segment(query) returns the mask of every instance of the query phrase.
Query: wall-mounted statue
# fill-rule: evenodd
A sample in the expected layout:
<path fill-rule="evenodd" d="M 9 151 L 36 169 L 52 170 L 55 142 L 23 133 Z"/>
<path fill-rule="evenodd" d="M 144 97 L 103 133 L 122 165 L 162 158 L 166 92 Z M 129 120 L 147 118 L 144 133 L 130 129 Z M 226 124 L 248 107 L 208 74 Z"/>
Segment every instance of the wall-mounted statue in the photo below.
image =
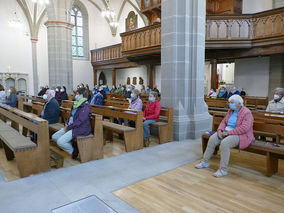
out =
<path fill-rule="evenodd" d="M 144 85 L 144 81 L 142 77 L 139 77 L 139 85 Z"/>
<path fill-rule="evenodd" d="M 137 77 L 133 77 L 132 84 L 135 85 L 137 84 Z"/>
<path fill-rule="evenodd" d="M 128 17 L 126 19 L 126 26 L 125 24 L 126 30 L 125 28 L 126 32 L 131 31 L 137 29 L 138 24 L 138 20 L 137 16 L 134 11 L 131 11 L 128 15 Z"/>
<path fill-rule="evenodd" d="M 131 84 L 130 79 L 130 77 L 127 78 L 127 83 L 125 84 L 130 85 Z"/>

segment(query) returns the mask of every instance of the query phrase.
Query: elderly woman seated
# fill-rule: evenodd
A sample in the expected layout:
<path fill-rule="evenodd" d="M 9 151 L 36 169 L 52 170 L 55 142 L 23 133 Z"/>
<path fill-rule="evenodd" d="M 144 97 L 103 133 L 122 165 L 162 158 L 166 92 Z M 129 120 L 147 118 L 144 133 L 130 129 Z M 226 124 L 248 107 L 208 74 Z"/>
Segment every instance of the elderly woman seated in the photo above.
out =
<path fill-rule="evenodd" d="M 284 88 L 276 88 L 274 91 L 274 97 L 272 101 L 270 101 L 267 107 L 266 111 L 269 112 L 277 112 L 282 113 L 280 112 L 284 113 Z"/>
<path fill-rule="evenodd" d="M 221 155 L 219 170 L 213 174 L 216 177 L 221 177 L 227 175 L 227 170 L 230 157 L 230 150 L 231 148 L 239 146 L 239 149 L 244 149 L 248 147 L 251 142 L 255 140 L 253 133 L 253 117 L 251 111 L 243 105 L 243 99 L 238 95 L 234 95 L 229 98 L 229 103 L 230 109 L 225 117 L 222 121 L 218 128 L 217 133 L 213 134 L 210 138 L 205 152 L 202 161 L 194 167 L 200 169 L 209 167 L 209 161 L 211 157 L 214 152 L 216 146 L 220 145 Z"/>

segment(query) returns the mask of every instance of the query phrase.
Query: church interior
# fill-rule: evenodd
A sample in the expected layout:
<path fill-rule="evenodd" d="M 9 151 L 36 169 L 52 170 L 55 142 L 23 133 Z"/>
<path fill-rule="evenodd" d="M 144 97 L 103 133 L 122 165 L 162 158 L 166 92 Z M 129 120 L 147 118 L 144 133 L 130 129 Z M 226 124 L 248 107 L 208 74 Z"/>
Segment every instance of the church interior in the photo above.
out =
<path fill-rule="evenodd" d="M 0 43 L 1 47 L 0 68 L 0 195 L 1 213 L 72 213 L 133 213 L 238 212 L 283 212 L 284 208 L 284 6 L 284 0 L 0 0 Z"/>

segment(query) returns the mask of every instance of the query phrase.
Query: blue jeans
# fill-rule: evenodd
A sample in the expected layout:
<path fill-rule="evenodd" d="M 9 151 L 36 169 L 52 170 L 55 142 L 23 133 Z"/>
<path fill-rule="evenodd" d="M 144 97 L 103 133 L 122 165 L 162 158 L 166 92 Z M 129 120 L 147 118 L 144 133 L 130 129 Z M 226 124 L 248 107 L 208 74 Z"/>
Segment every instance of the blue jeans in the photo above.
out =
<path fill-rule="evenodd" d="M 149 128 L 147 127 L 151 124 L 157 122 L 154 120 L 147 120 L 143 122 L 143 136 L 145 139 L 149 139 L 150 137 L 149 132 Z"/>
<path fill-rule="evenodd" d="M 60 148 L 67 152 L 67 153 L 72 154 L 73 152 L 73 148 L 71 140 L 72 140 L 72 130 L 70 130 L 67 132 L 66 133 L 63 127 L 62 129 L 58 131 L 52 135 L 52 140 L 56 142 Z"/>

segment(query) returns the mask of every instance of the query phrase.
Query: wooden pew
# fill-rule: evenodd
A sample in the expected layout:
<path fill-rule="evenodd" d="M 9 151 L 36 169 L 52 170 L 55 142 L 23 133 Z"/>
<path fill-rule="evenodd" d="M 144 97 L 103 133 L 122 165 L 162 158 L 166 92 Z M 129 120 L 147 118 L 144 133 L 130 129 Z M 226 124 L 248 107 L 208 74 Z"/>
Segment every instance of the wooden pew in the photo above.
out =
<path fill-rule="evenodd" d="M 266 175 L 269 176 L 277 172 L 278 168 L 278 159 L 284 159 L 284 145 L 278 144 L 276 145 L 280 147 L 276 147 L 270 145 L 272 144 L 266 144 L 264 143 L 266 142 L 257 140 L 252 143 L 251 144 L 245 151 L 251 152 L 264 155 L 266 156 Z M 278 139 L 279 138 L 284 135 L 284 127 L 282 121 L 278 120 L 268 119 L 264 120 L 256 120 L 254 123 L 254 127 L 253 127 L 255 132 L 260 131 L 261 131 L 265 132 L 269 134 L 276 135 Z M 215 114 L 213 118 L 213 124 L 212 131 L 217 131 L 217 129 L 224 116 L 223 114 Z M 208 142 L 209 138 L 211 135 L 207 133 L 206 133 L 202 135 L 202 147 L 203 153 L 205 152 Z M 218 145 L 215 150 L 215 154 L 217 154 L 219 147 Z"/>
<path fill-rule="evenodd" d="M 91 109 L 92 113 L 98 114 L 103 116 L 106 117 L 114 119 L 115 118 L 127 119 L 135 122 L 135 128 L 133 127 L 124 126 L 119 124 L 113 123 L 109 121 L 103 121 L 102 124 L 104 129 L 109 130 L 109 131 L 104 132 L 104 137 L 107 137 L 110 132 L 115 132 L 120 133 L 124 135 L 125 149 L 128 152 L 135 150 L 142 149 L 143 147 L 143 119 L 142 112 L 138 111 L 130 110 L 123 108 L 112 107 L 91 105 Z"/>
<path fill-rule="evenodd" d="M 31 130 L 37 134 L 37 144 L 34 143 L 28 138 L 19 133 L 18 128 L 13 128 L 9 126 L 5 122 L 1 122 L 0 126 L 0 138 L 2 142 L 5 152 L 7 160 L 12 160 L 15 158 L 21 177 L 25 177 L 34 174 L 44 172 L 50 169 L 50 159 L 49 140 L 48 125 L 47 121 L 37 117 L 37 116 L 24 112 L 15 108 L 12 108 L 5 105 L 0 105 L 0 114 L 7 119 L 12 121 L 20 125 L 25 129 Z"/>

